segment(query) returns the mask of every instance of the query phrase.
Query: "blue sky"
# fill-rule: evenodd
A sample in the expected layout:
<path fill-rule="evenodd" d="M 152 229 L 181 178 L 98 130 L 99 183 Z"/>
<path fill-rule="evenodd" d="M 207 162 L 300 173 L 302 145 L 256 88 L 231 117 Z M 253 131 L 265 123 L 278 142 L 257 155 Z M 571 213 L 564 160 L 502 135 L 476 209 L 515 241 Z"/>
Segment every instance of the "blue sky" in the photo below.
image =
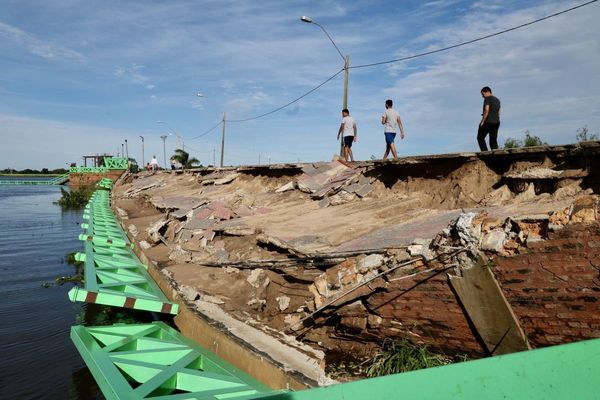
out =
<path fill-rule="evenodd" d="M 218 123 L 225 111 L 229 119 L 243 119 L 271 111 L 306 92 L 343 68 L 342 59 L 318 26 L 299 22 L 299 16 L 308 15 L 325 27 L 344 54 L 350 54 L 350 66 L 402 57 L 471 39 L 518 25 L 579 4 L 584 1 L 378 1 L 227 1 L 3 0 L 0 4 L 0 168 L 59 168 L 72 161 L 80 164 L 82 154 L 118 153 L 127 138 L 129 155 L 141 161 L 141 134 L 145 139 L 146 162 L 155 153 L 162 163 L 162 135 L 169 135 L 166 141 L 167 157 L 177 146 L 176 135 L 183 136 L 186 149 L 205 164 L 213 164 L 213 148 L 219 160 L 221 127 L 199 139 L 189 141 Z M 587 125 L 591 133 L 600 132 L 600 45 L 597 23 L 600 18 L 600 3 L 594 4 L 510 33 L 447 52 L 383 66 L 350 70 L 349 107 L 358 124 L 358 141 L 354 148 L 356 159 L 381 158 L 385 146 L 379 118 L 386 98 L 393 98 L 405 125 L 406 139 L 397 144 L 401 155 L 430 154 L 478 150 L 475 137 L 481 109 L 480 87 L 490 85 L 503 104 L 500 144 L 508 137 L 523 137 L 526 130 L 552 144 L 573 143 L 577 129 Z M 341 117 L 343 78 L 342 74 L 289 108 L 251 122 L 226 124 L 225 165 L 262 163 L 329 160 L 338 149 L 336 136 Z"/>

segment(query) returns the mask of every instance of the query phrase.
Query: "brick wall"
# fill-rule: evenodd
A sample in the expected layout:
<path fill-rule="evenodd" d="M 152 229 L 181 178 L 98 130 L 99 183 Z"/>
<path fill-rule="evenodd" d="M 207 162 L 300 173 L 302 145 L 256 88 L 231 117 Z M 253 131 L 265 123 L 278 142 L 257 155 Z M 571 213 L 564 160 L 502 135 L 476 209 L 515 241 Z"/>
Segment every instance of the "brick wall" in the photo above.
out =
<path fill-rule="evenodd" d="M 445 272 L 426 280 L 421 276 L 392 283 L 387 291 L 374 294 L 366 302 L 369 309 L 380 315 L 383 319 L 380 329 L 381 334 L 387 337 L 408 337 L 425 344 L 435 349 L 439 349 L 449 354 L 468 354 L 475 357 L 483 355 L 483 351 L 448 281 L 448 277 Z"/>
<path fill-rule="evenodd" d="M 70 187 L 76 189 L 82 186 L 88 186 L 93 185 L 98 182 L 103 178 L 109 178 L 115 181 L 123 174 L 124 170 L 112 170 L 104 174 L 92 173 L 70 173 L 69 184 Z"/>
<path fill-rule="evenodd" d="M 600 337 L 600 224 L 570 224 L 555 232 L 550 232 L 547 240 L 530 243 L 524 253 L 516 256 L 496 258 L 493 271 L 528 338 L 533 347 L 540 347 Z"/>

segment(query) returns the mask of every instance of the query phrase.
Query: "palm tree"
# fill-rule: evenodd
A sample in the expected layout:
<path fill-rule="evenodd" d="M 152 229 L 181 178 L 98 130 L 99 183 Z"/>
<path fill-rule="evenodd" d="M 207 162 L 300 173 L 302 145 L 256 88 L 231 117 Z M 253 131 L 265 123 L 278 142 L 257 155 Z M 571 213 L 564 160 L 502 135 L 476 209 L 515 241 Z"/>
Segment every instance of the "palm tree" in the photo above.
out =
<path fill-rule="evenodd" d="M 187 169 L 192 168 L 196 165 L 201 163 L 200 162 L 199 160 L 195 158 L 190 158 L 188 153 L 182 149 L 176 149 L 174 155 L 172 155 L 171 159 L 174 160 L 180 164 L 181 164 L 183 169 Z"/>

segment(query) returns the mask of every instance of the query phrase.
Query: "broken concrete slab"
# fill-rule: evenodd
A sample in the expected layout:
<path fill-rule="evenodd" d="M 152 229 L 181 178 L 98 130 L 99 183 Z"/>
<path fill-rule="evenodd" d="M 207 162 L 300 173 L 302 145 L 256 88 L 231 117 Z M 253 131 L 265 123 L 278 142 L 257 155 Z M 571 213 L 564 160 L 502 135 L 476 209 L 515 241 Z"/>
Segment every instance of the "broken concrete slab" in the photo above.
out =
<path fill-rule="evenodd" d="M 290 302 L 291 299 L 287 296 L 280 296 L 275 299 L 277 301 L 279 310 L 281 311 L 285 311 L 289 306 Z"/>
<path fill-rule="evenodd" d="M 344 190 L 341 190 L 341 191 L 334 195 L 328 197 L 329 199 L 329 205 L 334 206 L 344 204 L 352 201 L 356 199 L 356 195 L 353 193 L 349 193 Z"/>
<path fill-rule="evenodd" d="M 231 182 L 241 175 L 240 174 L 236 172 L 228 174 L 221 178 L 215 179 L 213 182 L 214 185 L 220 185 L 227 184 Z"/>
<path fill-rule="evenodd" d="M 450 282 L 460 299 L 478 333 L 483 340 L 489 352 L 494 355 L 506 354 L 530 349 L 527 339 L 513 311 L 505 297 L 499 285 L 487 265 L 485 260 L 481 259 L 476 265 L 460 268 L 461 276 L 449 275 Z"/>
<path fill-rule="evenodd" d="M 242 205 L 233 210 L 233 211 L 237 216 L 242 218 L 254 215 L 254 214 L 253 210 L 249 207 L 244 205 Z"/>
<path fill-rule="evenodd" d="M 133 237 L 137 237 L 139 233 L 139 232 L 136 226 L 132 224 L 131 223 L 128 227 L 127 226 L 128 230 L 131 234 Z"/>
<path fill-rule="evenodd" d="M 150 238 L 154 243 L 158 243 L 161 239 L 161 235 L 160 232 L 163 228 L 168 222 L 168 220 L 164 217 L 163 217 L 150 225 L 147 230 L 147 232 Z"/>
<path fill-rule="evenodd" d="M 163 185 L 164 183 L 162 179 L 153 177 L 144 177 L 134 181 L 131 187 L 124 192 L 124 197 L 130 197 L 134 196 L 140 192 L 154 187 L 158 187 Z"/>
<path fill-rule="evenodd" d="M 502 252 L 504 248 L 504 244 L 507 238 L 507 236 L 503 229 L 494 229 L 484 234 L 481 243 L 480 247 L 482 250 L 493 251 L 498 253 Z"/>
<path fill-rule="evenodd" d="M 189 219 L 184 225 L 185 229 L 193 230 L 202 229 L 208 229 L 212 228 L 215 224 L 217 222 L 213 219 L 206 219 L 192 218 L 194 219 Z"/>
<path fill-rule="evenodd" d="M 172 216 L 178 219 L 182 219 L 187 216 L 190 215 L 193 210 L 190 208 L 182 208 L 176 210 L 169 214 Z"/>
<path fill-rule="evenodd" d="M 185 250 L 181 248 L 182 247 L 178 245 L 170 252 L 169 257 L 169 259 L 179 264 L 187 263 L 191 261 L 192 257 L 191 252 Z"/>
<path fill-rule="evenodd" d="M 380 254 L 371 254 L 361 259 L 360 260 L 358 266 L 358 272 L 363 273 L 376 269 L 383 265 L 384 261 L 384 256 Z"/>
<path fill-rule="evenodd" d="M 296 185 L 294 181 L 292 181 L 282 186 L 275 190 L 276 193 L 280 193 L 285 192 L 290 190 L 294 190 L 296 187 Z"/>
<path fill-rule="evenodd" d="M 194 197 L 186 196 L 169 196 L 167 197 L 155 196 L 150 199 L 150 201 L 156 208 L 161 209 L 169 210 L 188 209 L 195 209 L 202 205 L 206 203 L 206 200 Z"/>
<path fill-rule="evenodd" d="M 342 244 L 332 249 L 327 250 L 333 253 L 365 251 L 366 252 L 391 248 L 399 248 L 407 246 L 412 243 L 414 237 L 433 237 L 461 214 L 461 210 L 442 210 L 420 216 L 418 210 L 414 210 L 410 213 L 413 215 L 413 220 L 400 224 L 396 224 L 380 229 L 378 229 Z"/>

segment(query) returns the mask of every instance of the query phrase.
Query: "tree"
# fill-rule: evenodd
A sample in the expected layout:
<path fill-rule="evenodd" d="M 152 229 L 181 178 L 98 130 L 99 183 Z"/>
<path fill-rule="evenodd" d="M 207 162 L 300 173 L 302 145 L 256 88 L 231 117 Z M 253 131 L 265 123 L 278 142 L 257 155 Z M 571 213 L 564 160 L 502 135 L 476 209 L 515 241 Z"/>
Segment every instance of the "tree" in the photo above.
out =
<path fill-rule="evenodd" d="M 200 164 L 199 160 L 195 158 L 190 158 L 188 153 L 182 149 L 176 149 L 174 154 L 171 157 L 171 159 L 182 165 L 182 168 L 185 169 L 193 168 L 195 165 Z"/>
<path fill-rule="evenodd" d="M 593 141 L 599 140 L 599 134 L 589 134 L 588 128 L 587 125 L 578 129 L 576 132 L 576 139 L 578 142 Z"/>

